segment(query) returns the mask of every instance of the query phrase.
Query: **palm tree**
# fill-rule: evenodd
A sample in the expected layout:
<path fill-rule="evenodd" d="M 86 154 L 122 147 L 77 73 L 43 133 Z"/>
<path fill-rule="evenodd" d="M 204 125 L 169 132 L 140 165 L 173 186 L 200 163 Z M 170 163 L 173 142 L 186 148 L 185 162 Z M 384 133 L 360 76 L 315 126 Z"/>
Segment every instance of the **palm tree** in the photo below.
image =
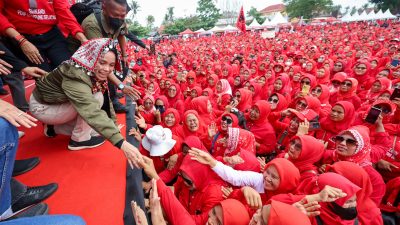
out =
<path fill-rule="evenodd" d="M 364 11 L 368 8 L 369 8 L 369 3 L 365 3 L 367 4 L 363 4 L 361 8 L 362 8 L 363 12 Z"/>
<path fill-rule="evenodd" d="M 345 10 L 344 15 L 348 14 L 349 10 L 350 10 L 350 6 L 346 6 L 348 7 L 345 7 Z"/>
<path fill-rule="evenodd" d="M 132 0 L 130 4 L 129 5 L 130 9 L 131 7 L 131 11 L 132 15 L 131 13 L 132 21 L 133 21 L 137 14 L 139 10 L 140 12 L 140 6 L 137 1 L 133 0 Z"/>
<path fill-rule="evenodd" d="M 174 7 L 168 7 L 167 9 L 168 21 L 173 22 L 174 18 L 173 20 L 174 14 Z"/>
<path fill-rule="evenodd" d="M 152 28 L 155 21 L 155 19 L 153 15 L 148 15 L 146 19 L 147 22 L 147 26 L 150 28 Z"/>

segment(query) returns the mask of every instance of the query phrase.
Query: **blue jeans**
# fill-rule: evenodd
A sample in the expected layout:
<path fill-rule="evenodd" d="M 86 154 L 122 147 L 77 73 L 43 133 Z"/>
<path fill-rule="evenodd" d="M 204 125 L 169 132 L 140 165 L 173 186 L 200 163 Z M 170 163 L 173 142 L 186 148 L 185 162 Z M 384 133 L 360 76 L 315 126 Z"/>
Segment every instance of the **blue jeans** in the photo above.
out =
<path fill-rule="evenodd" d="M 18 133 L 16 127 L 11 124 L 3 118 L 0 117 L 0 179 L 1 177 L 0 184 L 0 217 L 6 211 L 10 210 L 11 201 L 11 197 L 10 182 L 14 165 L 15 158 L 18 145 Z"/>
<path fill-rule="evenodd" d="M 42 215 L 44 216 L 27 217 L 8 221 L 0 222 L 1 225 L 84 225 L 86 224 L 84 220 L 77 216 L 69 215 Z"/>
<path fill-rule="evenodd" d="M 4 85 L 2 80 L 0 76 L 0 89 L 5 89 L 3 87 Z"/>

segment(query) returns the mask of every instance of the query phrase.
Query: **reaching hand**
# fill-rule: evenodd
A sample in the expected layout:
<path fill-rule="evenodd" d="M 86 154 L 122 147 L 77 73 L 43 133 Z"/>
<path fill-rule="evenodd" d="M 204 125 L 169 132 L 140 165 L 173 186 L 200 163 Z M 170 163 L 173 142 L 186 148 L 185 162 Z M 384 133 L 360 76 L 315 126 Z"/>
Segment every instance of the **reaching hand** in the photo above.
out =
<path fill-rule="evenodd" d="M 27 67 L 21 70 L 24 75 L 27 76 L 38 78 L 45 76 L 48 74 L 47 72 L 37 67 Z"/>
<path fill-rule="evenodd" d="M 11 73 L 10 69 L 14 67 L 5 61 L 1 59 L 0 60 L 0 75 L 7 75 Z M 0 55 L 5 54 L 5 52 L 4 51 L 0 51 Z"/>
<path fill-rule="evenodd" d="M 395 165 L 385 160 L 382 159 L 378 161 L 376 165 L 378 169 L 384 170 L 392 172 L 392 169 L 396 169 L 400 168 Z"/>
<path fill-rule="evenodd" d="M 250 187 L 244 187 L 241 189 L 248 205 L 252 208 L 254 209 L 261 208 L 262 206 L 262 202 L 260 194 L 252 188 Z"/>
<path fill-rule="evenodd" d="M 313 217 L 319 215 L 320 213 L 319 209 L 321 208 L 321 207 L 317 201 L 315 201 L 308 203 L 306 198 L 305 198 L 300 201 L 293 204 L 292 206 L 293 206 L 300 210 L 301 212 L 310 217 Z"/>
<path fill-rule="evenodd" d="M 33 44 L 28 41 L 26 41 L 21 45 L 21 49 L 26 56 L 32 63 L 39 64 L 43 63 L 44 61 L 38 49 Z"/>
<path fill-rule="evenodd" d="M 304 135 L 308 134 L 309 128 L 309 123 L 307 119 L 305 119 L 304 122 L 302 122 L 300 123 L 298 128 L 297 135 Z"/>
<path fill-rule="evenodd" d="M 141 167 L 140 166 L 140 164 L 143 160 L 142 156 L 138 149 L 126 141 L 123 141 L 123 143 L 121 147 L 121 151 L 122 149 L 129 163 L 132 170 L 134 165 L 137 168 Z"/>
<path fill-rule="evenodd" d="M 217 128 L 216 129 L 216 125 L 213 121 L 208 127 L 208 134 L 209 138 L 213 138 L 215 136 Z"/>
<path fill-rule="evenodd" d="M 160 197 L 158 196 L 157 181 L 154 179 L 152 179 L 151 184 L 151 189 L 149 198 L 150 208 L 152 223 L 154 225 L 166 225 L 166 223 L 164 217 L 163 218 L 163 213 L 160 201 Z"/>
<path fill-rule="evenodd" d="M 146 126 L 146 122 L 143 116 L 139 113 L 139 116 L 135 116 L 135 120 L 137 125 L 141 128 L 145 129 L 147 125 Z"/>
<path fill-rule="evenodd" d="M 215 167 L 215 166 L 217 163 L 217 161 L 208 153 L 204 151 L 200 150 L 196 148 L 191 148 L 189 151 L 189 155 L 190 155 L 192 160 L 196 160 L 198 162 L 203 164 L 208 165 L 211 167 Z"/>
<path fill-rule="evenodd" d="M 264 169 L 266 165 L 265 161 L 265 157 L 257 157 L 258 162 L 259 160 L 261 172 L 264 172 Z"/>
<path fill-rule="evenodd" d="M 151 178 L 155 179 L 159 179 L 159 177 L 155 169 L 152 159 L 149 158 L 145 156 L 141 156 L 143 157 L 143 160 L 140 162 L 139 163 L 140 165 L 143 169 L 146 174 Z"/>
<path fill-rule="evenodd" d="M 122 89 L 122 93 L 128 96 L 133 100 L 136 101 L 138 99 L 140 99 L 140 91 L 139 91 L 132 87 L 127 85 L 124 85 L 126 86 Z"/>
<path fill-rule="evenodd" d="M 140 142 L 141 142 L 142 138 L 142 136 L 139 130 L 134 128 L 131 128 L 129 132 L 129 136 L 130 135 L 134 136 L 137 141 Z"/>
<path fill-rule="evenodd" d="M 175 154 L 171 156 L 170 155 L 167 167 L 168 170 L 172 170 L 175 166 L 177 162 L 178 158 L 178 154 Z"/>
<path fill-rule="evenodd" d="M 139 207 L 135 201 L 132 201 L 131 204 L 132 210 L 136 224 L 141 225 L 148 225 L 147 220 L 146 214 L 145 214 L 144 210 Z"/>
<path fill-rule="evenodd" d="M 2 100 L 0 100 L 0 117 L 2 117 L 13 125 L 17 127 L 23 126 L 27 128 L 35 127 L 37 126 L 35 122 L 38 120 L 28 114 L 20 110 L 16 107 Z"/>
<path fill-rule="evenodd" d="M 234 166 L 238 164 L 244 163 L 244 160 L 238 155 L 233 155 L 235 156 L 228 157 L 224 157 L 224 161 L 231 166 Z"/>

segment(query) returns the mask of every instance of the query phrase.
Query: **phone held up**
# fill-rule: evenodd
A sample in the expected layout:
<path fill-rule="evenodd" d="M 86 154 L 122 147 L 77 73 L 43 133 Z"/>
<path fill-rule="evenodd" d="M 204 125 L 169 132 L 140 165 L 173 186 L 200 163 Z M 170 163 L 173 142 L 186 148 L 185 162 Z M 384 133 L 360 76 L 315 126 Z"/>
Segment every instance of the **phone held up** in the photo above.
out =
<path fill-rule="evenodd" d="M 382 110 L 378 108 L 372 107 L 368 113 L 365 119 L 365 121 L 371 124 L 375 124 L 375 123 L 382 111 Z"/>

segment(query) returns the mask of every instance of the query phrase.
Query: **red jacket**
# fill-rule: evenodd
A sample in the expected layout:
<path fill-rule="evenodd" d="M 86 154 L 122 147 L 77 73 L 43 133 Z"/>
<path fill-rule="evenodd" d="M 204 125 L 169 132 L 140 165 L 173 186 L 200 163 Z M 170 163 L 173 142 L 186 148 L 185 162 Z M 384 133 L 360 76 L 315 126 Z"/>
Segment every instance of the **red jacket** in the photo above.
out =
<path fill-rule="evenodd" d="M 0 30 L 3 34 L 7 28 L 14 28 L 19 32 L 25 34 L 31 34 L 33 35 L 46 33 L 59 23 L 69 31 L 74 37 L 77 32 L 84 32 L 69 9 L 69 5 L 68 1 L 62 0 L 36 0 L 37 4 L 37 9 L 29 9 L 29 1 L 25 0 L 11 0 L 13 1 L 0 0 Z"/>

